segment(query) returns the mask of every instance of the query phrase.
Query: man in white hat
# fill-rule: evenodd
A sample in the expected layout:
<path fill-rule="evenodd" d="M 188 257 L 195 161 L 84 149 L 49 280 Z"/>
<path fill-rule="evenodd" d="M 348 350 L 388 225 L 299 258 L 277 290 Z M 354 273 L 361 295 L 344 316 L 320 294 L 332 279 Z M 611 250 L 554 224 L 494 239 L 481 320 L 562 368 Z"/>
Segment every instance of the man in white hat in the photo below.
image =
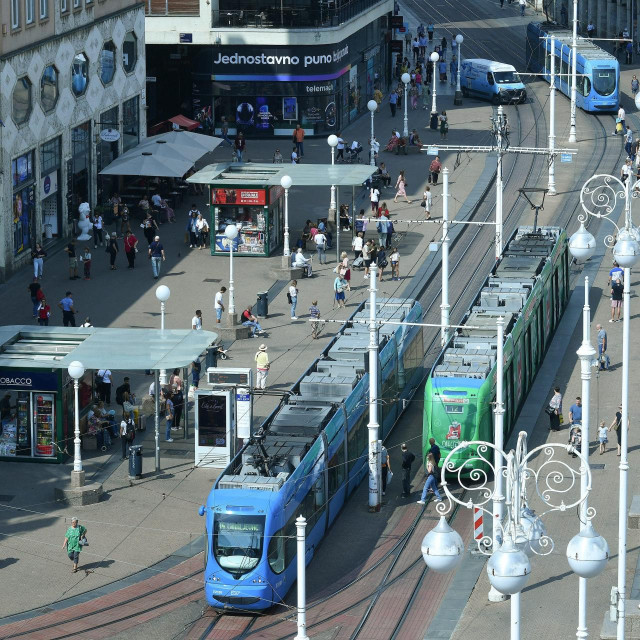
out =
<path fill-rule="evenodd" d="M 266 382 L 270 366 L 267 350 L 267 346 L 265 344 L 261 344 L 255 355 L 255 358 L 257 370 L 257 376 L 256 389 L 265 389 L 266 385 Z"/>

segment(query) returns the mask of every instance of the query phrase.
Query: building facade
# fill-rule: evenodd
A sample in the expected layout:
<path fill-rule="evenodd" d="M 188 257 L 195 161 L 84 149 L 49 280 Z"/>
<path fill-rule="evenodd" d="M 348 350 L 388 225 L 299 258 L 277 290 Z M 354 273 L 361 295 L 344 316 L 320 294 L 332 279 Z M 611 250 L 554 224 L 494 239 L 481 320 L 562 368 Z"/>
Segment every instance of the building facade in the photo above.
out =
<path fill-rule="evenodd" d="M 108 199 L 116 185 L 97 174 L 120 154 L 138 144 L 140 137 L 146 135 L 145 88 L 144 7 L 138 0 L 3 0 L 0 4 L 0 169 L 0 209 L 3 213 L 0 229 L 0 280 L 4 280 L 16 269 L 29 261 L 31 249 L 36 241 L 47 243 L 74 233 L 79 203 L 88 201 L 92 208 Z"/>
<path fill-rule="evenodd" d="M 203 120 L 209 114 L 219 132 L 224 117 L 232 134 L 239 129 L 248 137 L 290 136 L 292 127 L 300 123 L 308 135 L 335 133 L 364 112 L 375 88 L 386 89 L 390 80 L 391 15 L 394 8 L 393 0 L 286 0 L 278 3 L 268 0 L 150 0 L 146 6 L 146 26 L 149 123 L 154 123 L 179 113 Z"/>

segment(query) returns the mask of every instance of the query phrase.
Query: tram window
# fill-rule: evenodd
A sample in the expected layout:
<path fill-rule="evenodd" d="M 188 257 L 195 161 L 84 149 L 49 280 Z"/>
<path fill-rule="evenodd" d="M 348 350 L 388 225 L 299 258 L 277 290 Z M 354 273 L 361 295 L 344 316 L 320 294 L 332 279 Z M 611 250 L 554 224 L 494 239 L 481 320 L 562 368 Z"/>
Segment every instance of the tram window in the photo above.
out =
<path fill-rule="evenodd" d="M 348 435 L 348 451 L 349 459 L 348 466 L 349 472 L 358 461 L 358 456 L 360 456 L 365 447 L 367 440 L 366 441 L 367 431 L 366 426 L 367 416 L 367 412 L 363 412 L 355 425 L 353 426 Z"/>
<path fill-rule="evenodd" d="M 273 535 L 270 541 L 268 549 L 268 558 L 270 567 L 275 574 L 279 574 L 285 569 L 285 529 L 283 528 Z"/>
<path fill-rule="evenodd" d="M 494 85 L 494 81 L 493 74 L 490 72 L 488 72 L 487 75 L 487 81 L 490 86 Z"/>
<path fill-rule="evenodd" d="M 221 568 L 225 569 L 235 574 L 241 575 L 250 571 L 257 565 L 261 556 L 264 537 L 265 516 L 249 516 L 233 514 L 216 514 L 214 518 L 213 549 L 213 554 Z"/>
<path fill-rule="evenodd" d="M 328 469 L 329 499 L 332 498 L 344 482 L 345 478 L 344 449 L 344 441 L 330 460 Z"/>
<path fill-rule="evenodd" d="M 613 69 L 594 69 L 593 74 L 593 86 L 595 91 L 602 96 L 607 96 L 613 94 L 616 88 L 616 71 Z"/>
<path fill-rule="evenodd" d="M 578 91 L 585 97 L 589 95 L 591 91 L 591 82 L 588 76 L 583 76 L 578 83 Z"/>

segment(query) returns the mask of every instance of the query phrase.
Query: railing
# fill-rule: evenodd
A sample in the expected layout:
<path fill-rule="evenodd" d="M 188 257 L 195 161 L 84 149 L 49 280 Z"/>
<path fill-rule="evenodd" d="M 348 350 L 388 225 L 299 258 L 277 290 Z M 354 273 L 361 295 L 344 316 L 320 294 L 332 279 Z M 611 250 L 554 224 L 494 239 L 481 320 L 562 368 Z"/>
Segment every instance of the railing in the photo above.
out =
<path fill-rule="evenodd" d="M 315 28 L 337 26 L 360 14 L 384 0 L 352 0 L 348 2 L 343 2 L 330 0 L 318 2 L 314 7 L 291 7 L 276 5 L 265 7 L 258 11 L 254 8 L 250 10 L 229 9 L 212 10 L 212 28 L 232 28 L 236 27 L 249 28 Z"/>
<path fill-rule="evenodd" d="M 199 16 L 199 0 L 147 0 L 145 11 L 145 15 L 150 16 Z"/>

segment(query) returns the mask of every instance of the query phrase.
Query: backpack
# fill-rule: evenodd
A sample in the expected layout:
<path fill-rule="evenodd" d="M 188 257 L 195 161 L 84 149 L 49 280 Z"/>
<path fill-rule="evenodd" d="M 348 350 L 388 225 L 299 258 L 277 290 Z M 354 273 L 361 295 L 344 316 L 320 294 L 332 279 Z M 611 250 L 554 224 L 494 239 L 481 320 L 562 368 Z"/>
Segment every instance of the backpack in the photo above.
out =
<path fill-rule="evenodd" d="M 287 299 L 289 304 L 292 304 L 292 299 L 291 295 L 287 290 Z"/>
<path fill-rule="evenodd" d="M 123 402 L 123 397 L 125 390 L 125 386 L 124 384 L 117 387 L 115 395 L 116 403 L 118 404 L 122 404 Z"/>
<path fill-rule="evenodd" d="M 126 436 L 129 441 L 133 441 L 135 438 L 135 422 L 129 418 L 126 421 Z"/>

